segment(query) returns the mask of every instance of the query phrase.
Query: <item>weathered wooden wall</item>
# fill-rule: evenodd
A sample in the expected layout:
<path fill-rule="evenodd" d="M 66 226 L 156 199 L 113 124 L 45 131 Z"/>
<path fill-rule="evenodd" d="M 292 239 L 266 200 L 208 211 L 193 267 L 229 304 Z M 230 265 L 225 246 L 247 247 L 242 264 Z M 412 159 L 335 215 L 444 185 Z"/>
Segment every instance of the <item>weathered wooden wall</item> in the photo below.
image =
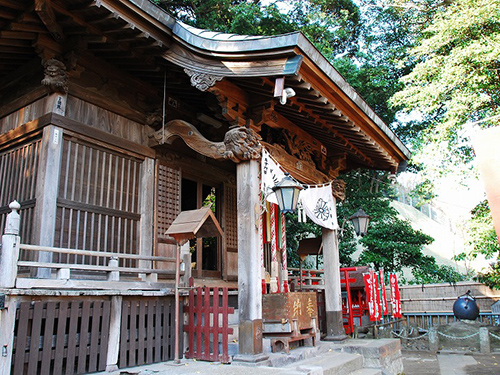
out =
<path fill-rule="evenodd" d="M 2 118 L 0 118 L 0 134 L 4 134 L 28 122 L 35 120 L 48 112 L 47 106 L 48 108 L 49 96 L 44 96 L 34 101 L 29 103 L 25 103 L 21 108 L 16 110 Z M 0 116 L 2 115 L 0 112 Z"/>
<path fill-rule="evenodd" d="M 460 282 L 455 285 L 451 285 L 447 283 L 439 284 L 415 285 L 400 286 L 403 313 L 408 312 L 452 312 L 453 305 L 458 296 L 465 294 L 470 289 L 472 297 L 475 297 L 481 312 L 486 312 L 491 311 L 491 306 L 496 300 L 500 299 L 500 291 L 491 289 L 483 284 L 474 282 Z"/>
<path fill-rule="evenodd" d="M 69 118 L 116 136 L 143 145 L 147 145 L 148 139 L 148 132 L 152 132 L 152 129 L 147 127 L 143 124 L 138 123 L 118 114 L 70 95 L 69 94 L 66 107 L 66 116 Z"/>
<path fill-rule="evenodd" d="M 66 111 L 65 116 L 68 118 L 116 136 L 146 146 L 148 141 L 148 134 L 153 130 L 145 125 L 129 119 L 114 112 L 85 101 L 73 96 L 68 95 L 66 105 Z M 30 103 L 26 103 L 22 108 L 16 110 L 0 119 L 0 134 L 3 134 L 20 126 L 26 123 L 37 119 L 43 115 L 52 111 L 52 98 L 46 95 Z"/>

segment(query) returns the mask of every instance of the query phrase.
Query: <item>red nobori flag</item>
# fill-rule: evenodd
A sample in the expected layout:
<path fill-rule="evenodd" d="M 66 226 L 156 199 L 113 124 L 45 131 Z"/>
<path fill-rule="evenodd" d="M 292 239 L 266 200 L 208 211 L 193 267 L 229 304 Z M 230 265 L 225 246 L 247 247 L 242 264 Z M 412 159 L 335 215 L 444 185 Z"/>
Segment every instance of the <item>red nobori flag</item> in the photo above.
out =
<path fill-rule="evenodd" d="M 395 274 L 391 274 L 390 277 L 391 300 L 392 308 L 392 314 L 393 318 L 402 318 L 402 314 L 401 303 L 400 293 L 397 280 L 397 276 Z"/>
<path fill-rule="evenodd" d="M 384 273 L 383 269 L 379 269 L 380 279 L 381 292 L 382 300 L 382 315 L 387 315 L 389 314 L 389 310 L 388 308 L 386 292 L 385 283 Z"/>
<path fill-rule="evenodd" d="M 373 271 L 371 269 L 370 273 L 364 274 L 363 277 L 365 285 L 366 295 L 370 321 L 376 321 L 380 320 L 380 298 L 377 298 L 379 294 L 378 293 L 378 282 Z"/>

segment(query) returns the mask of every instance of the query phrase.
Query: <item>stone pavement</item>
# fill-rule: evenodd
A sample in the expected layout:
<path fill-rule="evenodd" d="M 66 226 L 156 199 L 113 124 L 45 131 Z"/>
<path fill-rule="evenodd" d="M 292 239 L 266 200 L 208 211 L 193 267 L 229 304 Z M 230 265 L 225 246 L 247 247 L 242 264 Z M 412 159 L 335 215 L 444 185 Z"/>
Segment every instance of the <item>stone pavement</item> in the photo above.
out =
<path fill-rule="evenodd" d="M 403 351 L 404 375 L 500 375 L 500 353 L 486 354 L 464 354 L 444 353 L 434 354 L 427 352 L 415 352 Z"/>
<path fill-rule="evenodd" d="M 435 354 L 419 351 L 403 351 L 404 375 L 500 375 L 500 352 L 487 355 L 479 354 L 457 354 L 451 353 Z M 225 365 L 218 363 L 188 360 L 183 359 L 180 365 L 175 365 L 172 361 L 168 362 L 119 370 L 115 372 L 101 374 L 114 375 L 196 375 L 200 374 L 229 375 L 276 375 L 311 374 L 311 372 L 293 371 L 297 369 L 278 367 L 253 367 L 238 365 Z M 320 373 L 312 371 L 315 375 Z"/>

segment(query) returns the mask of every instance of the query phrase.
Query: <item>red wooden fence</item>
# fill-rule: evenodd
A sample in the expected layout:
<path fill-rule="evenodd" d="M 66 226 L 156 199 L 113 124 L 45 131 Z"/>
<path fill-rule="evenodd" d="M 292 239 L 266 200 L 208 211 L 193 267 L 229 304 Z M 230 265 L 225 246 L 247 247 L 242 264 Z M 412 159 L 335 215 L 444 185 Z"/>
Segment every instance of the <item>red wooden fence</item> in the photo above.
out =
<path fill-rule="evenodd" d="M 200 360 L 215 361 L 225 363 L 230 363 L 230 358 L 228 352 L 228 335 L 233 333 L 233 329 L 228 327 L 228 315 L 234 313 L 234 308 L 228 306 L 228 288 L 220 288 L 198 287 L 190 289 L 189 296 L 189 300 L 187 308 L 188 314 L 188 324 L 184 326 L 184 331 L 188 332 L 188 347 L 185 353 L 185 358 L 192 358 Z M 194 280 L 190 277 L 189 286 L 194 287 Z M 220 344 L 221 350 L 218 349 Z"/>

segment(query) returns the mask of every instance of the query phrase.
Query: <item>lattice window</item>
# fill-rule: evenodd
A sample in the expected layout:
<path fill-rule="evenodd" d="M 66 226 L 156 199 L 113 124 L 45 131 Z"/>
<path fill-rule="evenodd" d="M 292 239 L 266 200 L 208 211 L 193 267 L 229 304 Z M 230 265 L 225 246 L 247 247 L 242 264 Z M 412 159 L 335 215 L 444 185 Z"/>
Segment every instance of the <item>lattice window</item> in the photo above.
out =
<path fill-rule="evenodd" d="M 237 192 L 236 187 L 224 185 L 224 192 L 225 202 L 224 206 L 225 212 L 224 214 L 225 218 L 225 228 L 226 247 L 228 250 L 232 250 L 236 251 L 238 247 L 237 226 Z"/>
<path fill-rule="evenodd" d="M 0 153 L 0 233 L 3 233 L 5 221 L 5 216 L 11 211 L 8 207 L 9 203 L 16 199 L 21 205 L 21 223 L 20 234 L 23 243 L 31 243 L 31 233 L 33 225 L 33 217 L 35 204 L 37 169 L 40 153 L 40 141 L 39 139 L 27 144 L 22 145 L 10 150 Z"/>
<path fill-rule="evenodd" d="M 157 208 L 157 235 L 160 240 L 166 238 L 165 232 L 180 212 L 180 192 L 181 176 L 180 171 L 169 167 L 165 165 L 160 164 L 158 168 Z"/>
<path fill-rule="evenodd" d="M 138 253 L 139 245 L 139 227 L 140 215 L 139 192 L 141 160 L 76 140 L 68 137 L 64 143 L 59 186 L 55 246 L 62 247 L 121 253 Z M 103 259 L 93 258 L 91 263 L 89 259 L 70 256 L 68 261 L 102 264 Z"/>

